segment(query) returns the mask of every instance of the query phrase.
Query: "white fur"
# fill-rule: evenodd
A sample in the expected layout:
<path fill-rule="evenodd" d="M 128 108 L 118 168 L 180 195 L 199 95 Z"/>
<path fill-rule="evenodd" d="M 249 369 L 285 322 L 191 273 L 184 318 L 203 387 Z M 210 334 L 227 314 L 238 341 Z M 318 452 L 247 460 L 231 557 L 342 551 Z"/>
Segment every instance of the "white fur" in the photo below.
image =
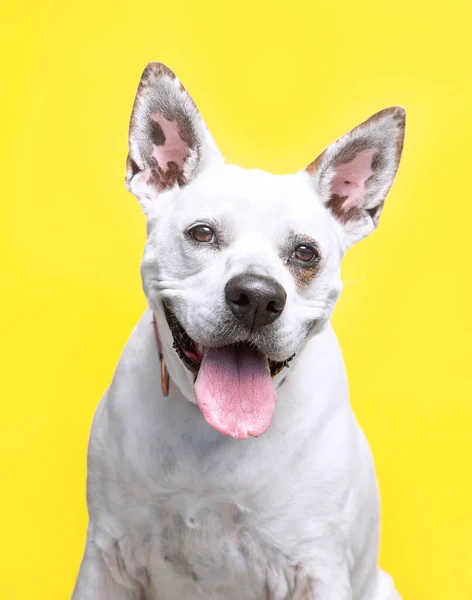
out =
<path fill-rule="evenodd" d="M 86 548 L 72 600 L 234 600 L 264 598 L 272 600 L 398 600 L 391 578 L 378 568 L 379 506 L 375 473 L 369 447 L 350 407 L 342 356 L 328 320 L 341 290 L 339 266 L 348 242 L 344 228 L 331 216 L 311 179 L 304 173 L 281 177 L 210 161 L 185 188 L 174 187 L 158 196 L 154 190 L 143 190 L 148 221 L 148 240 L 142 263 L 143 285 L 150 306 L 127 343 L 112 382 L 95 415 L 89 446 L 87 496 L 90 519 Z M 172 337 L 162 311 L 162 300 L 169 300 L 190 337 L 203 346 L 214 346 L 229 320 L 222 301 L 224 286 L 230 277 L 248 270 L 276 278 L 288 294 L 283 315 L 264 333 L 254 334 L 253 341 L 274 360 L 283 360 L 296 352 L 296 359 L 275 380 L 279 396 L 272 426 L 262 437 L 239 441 L 224 436 L 207 426 L 194 402 L 193 379 L 172 348 Z M 280 256 L 280 244 L 292 232 L 309 235 L 318 242 L 322 258 L 320 270 L 309 286 L 301 290 Z M 209 219 L 223 227 L 226 246 L 219 250 L 189 243 L 183 232 L 193 223 Z M 153 310 L 156 315 L 171 379 L 171 395 L 165 399 L 160 392 L 160 369 L 151 322 Z"/>

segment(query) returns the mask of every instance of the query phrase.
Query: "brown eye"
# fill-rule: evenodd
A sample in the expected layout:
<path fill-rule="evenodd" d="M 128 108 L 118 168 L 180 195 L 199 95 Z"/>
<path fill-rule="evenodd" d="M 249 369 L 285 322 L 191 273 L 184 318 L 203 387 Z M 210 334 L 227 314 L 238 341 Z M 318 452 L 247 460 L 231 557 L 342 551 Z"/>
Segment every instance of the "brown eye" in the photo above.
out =
<path fill-rule="evenodd" d="M 214 233 L 212 229 L 208 226 L 204 225 L 198 225 L 191 228 L 188 232 L 191 237 L 196 241 L 202 243 L 208 243 L 212 241 L 214 237 Z"/>
<path fill-rule="evenodd" d="M 295 257 L 299 260 L 305 262 L 309 262 L 318 257 L 318 252 L 313 247 L 306 245 L 299 245 L 295 250 Z"/>

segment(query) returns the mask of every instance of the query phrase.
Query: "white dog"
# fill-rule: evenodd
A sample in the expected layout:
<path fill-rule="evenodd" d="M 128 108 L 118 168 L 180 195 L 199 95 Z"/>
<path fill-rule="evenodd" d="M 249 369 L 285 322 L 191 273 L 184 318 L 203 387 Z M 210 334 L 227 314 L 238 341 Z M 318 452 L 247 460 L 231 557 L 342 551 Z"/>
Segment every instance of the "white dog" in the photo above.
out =
<path fill-rule="evenodd" d="M 403 144 L 406 113 L 398 106 L 381 111 L 333 144 L 304 170 L 295 175 L 280 176 L 226 165 L 192 100 L 171 70 L 154 62 L 145 69 L 137 93 L 130 125 L 127 186 L 138 198 L 146 213 L 148 237 L 142 264 L 142 280 L 150 308 L 133 333 L 123 353 L 112 382 L 95 415 L 89 446 L 87 495 L 90 520 L 86 548 L 72 600 L 287 600 L 398 600 L 391 578 L 378 567 L 379 509 L 376 479 L 370 450 L 351 410 L 342 356 L 328 320 L 341 290 L 340 263 L 346 249 L 376 228 L 385 198 L 396 175 Z"/>

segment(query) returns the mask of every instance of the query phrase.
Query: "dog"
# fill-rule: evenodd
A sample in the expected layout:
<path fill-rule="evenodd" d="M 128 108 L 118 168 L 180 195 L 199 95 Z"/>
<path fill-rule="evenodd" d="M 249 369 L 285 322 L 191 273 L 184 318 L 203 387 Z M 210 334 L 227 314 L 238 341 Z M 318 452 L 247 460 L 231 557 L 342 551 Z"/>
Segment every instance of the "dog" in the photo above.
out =
<path fill-rule="evenodd" d="M 160 63 L 150 63 L 142 74 L 130 120 L 126 186 L 140 201 L 147 220 L 147 240 L 141 266 L 143 286 L 149 307 L 126 345 L 110 385 L 94 416 L 88 451 L 87 497 L 89 520 L 86 545 L 72 600 L 399 600 L 392 578 L 378 567 L 379 505 L 376 476 L 369 446 L 351 410 L 342 355 L 328 319 L 341 292 L 340 263 L 347 249 L 374 230 L 398 168 L 404 140 L 405 110 L 396 106 L 379 112 L 335 142 L 299 173 L 281 176 L 226 164 L 190 96 L 172 71 Z"/>

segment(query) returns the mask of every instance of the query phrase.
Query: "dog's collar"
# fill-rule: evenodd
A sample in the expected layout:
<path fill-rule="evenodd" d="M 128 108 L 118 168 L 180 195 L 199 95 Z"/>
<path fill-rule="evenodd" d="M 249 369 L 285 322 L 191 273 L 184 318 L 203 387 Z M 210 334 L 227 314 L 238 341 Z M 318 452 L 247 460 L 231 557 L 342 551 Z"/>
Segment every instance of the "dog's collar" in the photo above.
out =
<path fill-rule="evenodd" d="M 152 321 L 155 339 L 159 358 L 161 367 L 161 386 L 163 395 L 166 397 L 169 395 L 170 385 L 170 379 L 169 375 L 163 354 L 162 345 L 158 331 L 156 318 L 154 312 Z"/>

